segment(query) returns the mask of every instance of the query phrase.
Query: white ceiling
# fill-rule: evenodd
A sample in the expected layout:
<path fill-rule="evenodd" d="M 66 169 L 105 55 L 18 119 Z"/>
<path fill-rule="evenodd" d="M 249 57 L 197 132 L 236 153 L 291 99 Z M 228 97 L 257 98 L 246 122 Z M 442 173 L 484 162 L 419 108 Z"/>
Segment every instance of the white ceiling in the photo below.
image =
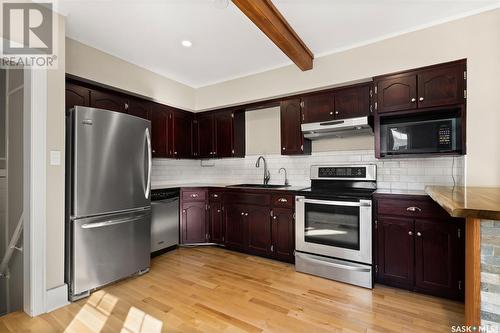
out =
<path fill-rule="evenodd" d="M 195 88 L 287 65 L 291 62 L 259 29 L 230 2 L 227 8 L 220 8 L 211 0 L 59 0 L 57 10 L 66 15 L 67 36 L 167 77 Z M 312 51 L 316 57 L 398 34 L 471 14 L 500 4 L 498 0 L 303 0 L 273 0 L 273 2 Z M 190 48 L 181 47 L 181 40 L 191 40 L 194 45 Z"/>

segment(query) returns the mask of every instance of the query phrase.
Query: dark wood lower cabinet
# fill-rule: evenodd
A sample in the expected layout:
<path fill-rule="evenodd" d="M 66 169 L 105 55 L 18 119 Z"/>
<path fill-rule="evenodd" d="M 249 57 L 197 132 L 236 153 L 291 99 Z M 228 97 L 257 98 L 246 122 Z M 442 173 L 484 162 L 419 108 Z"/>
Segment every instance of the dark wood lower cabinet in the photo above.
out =
<path fill-rule="evenodd" d="M 224 240 L 223 229 L 223 221 L 222 202 L 212 201 L 209 204 L 209 242 L 214 243 L 222 244 Z"/>
<path fill-rule="evenodd" d="M 196 202 L 183 202 L 181 209 L 181 236 L 183 244 L 188 244 L 203 243 L 207 242 L 206 221 L 206 205 L 204 201 L 198 201 Z"/>
<path fill-rule="evenodd" d="M 375 228 L 376 239 L 375 254 L 375 274 L 376 282 L 415 291 L 458 300 L 463 300 L 464 294 L 465 240 L 463 219 L 452 218 L 440 207 L 429 198 L 425 196 L 396 196 L 392 198 L 385 196 L 375 200 L 376 217 Z M 395 215 L 385 215 L 390 212 Z M 394 203 L 390 210 L 391 202 Z"/>
<path fill-rule="evenodd" d="M 409 289 L 413 286 L 414 266 L 414 249 L 413 226 L 413 219 L 380 217 L 377 223 L 378 262 L 377 273 L 377 281 L 395 286 Z"/>
<path fill-rule="evenodd" d="M 248 227 L 248 252 L 259 255 L 270 255 L 272 243 L 271 234 L 271 220 L 269 207 L 250 205 L 245 206 L 245 216 Z"/>
<path fill-rule="evenodd" d="M 457 298 L 457 290 L 461 291 L 463 283 L 463 268 L 464 270 L 462 251 L 464 244 L 460 241 L 463 231 L 460 223 L 447 222 L 430 220 L 415 220 L 415 290 L 451 298 Z"/>
<path fill-rule="evenodd" d="M 225 239 L 224 244 L 227 248 L 236 250 L 243 251 L 247 249 L 247 238 L 246 240 L 247 232 L 247 226 L 246 224 L 247 220 L 244 215 L 247 206 L 239 204 L 224 205 L 224 217 Z"/>
<path fill-rule="evenodd" d="M 294 262 L 295 238 L 295 231 L 294 214 L 292 209 L 280 208 L 273 208 L 272 215 L 272 225 L 271 229 L 272 239 L 272 250 L 273 254 L 277 259 L 289 262 Z"/>

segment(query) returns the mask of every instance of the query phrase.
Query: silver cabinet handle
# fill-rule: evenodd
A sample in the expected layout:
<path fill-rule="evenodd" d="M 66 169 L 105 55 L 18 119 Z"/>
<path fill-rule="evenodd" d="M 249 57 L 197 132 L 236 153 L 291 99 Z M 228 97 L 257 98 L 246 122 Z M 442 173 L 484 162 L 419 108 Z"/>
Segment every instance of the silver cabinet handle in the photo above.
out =
<path fill-rule="evenodd" d="M 125 103 L 124 106 L 125 110 L 128 110 L 129 106 L 128 103 Z"/>
<path fill-rule="evenodd" d="M 277 220 L 277 216 L 274 215 L 273 218 L 275 220 Z"/>
<path fill-rule="evenodd" d="M 285 148 L 284 146 L 282 149 L 283 151 L 287 149 Z"/>
<path fill-rule="evenodd" d="M 174 151 L 174 155 L 177 155 L 177 151 Z"/>
<path fill-rule="evenodd" d="M 414 232 L 410 231 L 407 233 L 411 236 L 414 234 L 412 233 Z"/>
<path fill-rule="evenodd" d="M 241 212 L 241 215 L 244 216 L 246 214 L 243 212 Z"/>
<path fill-rule="evenodd" d="M 333 112 L 329 112 L 330 115 L 333 115 Z"/>
<path fill-rule="evenodd" d="M 198 197 L 198 194 L 191 194 L 191 197 L 194 198 Z"/>
<path fill-rule="evenodd" d="M 338 116 L 339 112 L 340 111 L 335 111 L 335 115 L 336 113 Z"/>
<path fill-rule="evenodd" d="M 186 209 L 183 209 L 183 213 L 185 214 L 186 213 Z"/>
<path fill-rule="evenodd" d="M 416 211 L 421 212 L 422 210 L 421 208 L 414 206 L 410 206 L 412 207 L 407 207 L 406 211 L 407 209 L 407 211 L 416 212 Z"/>
<path fill-rule="evenodd" d="M 286 203 L 289 201 L 285 198 L 280 198 L 279 197 L 278 202 L 282 203 Z"/>
<path fill-rule="evenodd" d="M 420 97 L 419 100 L 419 101 L 423 101 L 424 99 L 424 97 Z"/>
<path fill-rule="evenodd" d="M 218 198 L 219 197 L 218 194 L 213 194 L 214 199 L 215 198 Z"/>
<path fill-rule="evenodd" d="M 415 98 L 411 98 L 411 101 L 412 103 L 416 101 L 416 99 Z"/>
<path fill-rule="evenodd" d="M 245 213 L 245 216 L 248 216 L 249 214 L 250 213 Z"/>
<path fill-rule="evenodd" d="M 417 232 L 417 236 L 420 237 L 423 235 L 419 232 Z"/>
<path fill-rule="evenodd" d="M 219 209 L 217 209 L 217 213 L 220 213 L 222 211 Z"/>

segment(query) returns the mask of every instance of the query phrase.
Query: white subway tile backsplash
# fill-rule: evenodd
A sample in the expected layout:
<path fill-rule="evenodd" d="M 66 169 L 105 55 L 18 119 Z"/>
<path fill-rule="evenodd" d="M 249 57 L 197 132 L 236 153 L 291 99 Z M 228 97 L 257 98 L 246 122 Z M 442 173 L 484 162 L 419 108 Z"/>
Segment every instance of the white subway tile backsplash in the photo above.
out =
<path fill-rule="evenodd" d="M 373 163 L 377 165 L 378 180 L 377 187 L 383 189 L 398 189 L 423 190 L 426 185 L 453 185 L 452 172 L 452 164 L 456 184 L 463 185 L 464 175 L 464 157 L 451 157 L 421 158 L 390 160 L 375 160 L 374 150 L 356 150 L 352 151 L 318 152 L 308 156 L 294 156 L 266 155 L 271 176 L 271 183 L 283 183 L 284 175 L 278 173 L 279 168 L 285 167 L 287 171 L 289 180 L 292 185 L 306 186 L 310 184 L 309 174 L 311 165 L 322 164 L 354 164 Z M 200 160 L 181 160 L 159 159 L 153 160 L 152 184 L 213 183 L 245 183 L 262 182 L 263 172 L 262 167 L 257 169 L 255 163 L 258 155 L 251 155 L 244 158 L 219 159 L 212 161 L 213 167 L 202 167 Z"/>

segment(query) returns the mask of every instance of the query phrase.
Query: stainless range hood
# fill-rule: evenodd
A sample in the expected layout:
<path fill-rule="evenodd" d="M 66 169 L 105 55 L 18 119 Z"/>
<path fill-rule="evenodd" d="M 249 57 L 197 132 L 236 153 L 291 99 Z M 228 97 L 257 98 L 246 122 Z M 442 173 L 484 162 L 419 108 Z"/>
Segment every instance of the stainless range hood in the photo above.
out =
<path fill-rule="evenodd" d="M 302 124 L 301 127 L 304 137 L 311 140 L 329 137 L 338 137 L 338 138 L 350 136 L 363 135 L 373 135 L 373 130 L 368 121 L 368 116 L 363 117 L 353 118 L 348 119 Z"/>

